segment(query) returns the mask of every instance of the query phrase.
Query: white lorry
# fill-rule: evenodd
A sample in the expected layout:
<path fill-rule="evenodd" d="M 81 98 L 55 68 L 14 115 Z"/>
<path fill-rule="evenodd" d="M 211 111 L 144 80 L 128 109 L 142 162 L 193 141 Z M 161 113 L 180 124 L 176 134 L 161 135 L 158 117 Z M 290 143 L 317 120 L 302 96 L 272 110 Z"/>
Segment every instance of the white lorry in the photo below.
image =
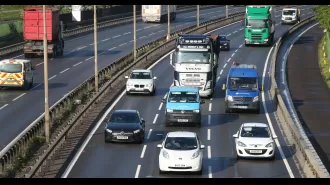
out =
<path fill-rule="evenodd" d="M 158 22 L 162 23 L 163 22 L 168 21 L 168 6 L 169 6 L 170 10 L 170 21 L 172 21 L 176 19 L 176 5 L 147 5 L 142 5 L 142 12 L 141 10 L 142 16 L 142 20 L 145 22 Z"/>
<path fill-rule="evenodd" d="M 284 8 L 282 11 L 281 24 L 295 24 L 299 22 L 300 22 L 300 9 L 296 8 Z"/>

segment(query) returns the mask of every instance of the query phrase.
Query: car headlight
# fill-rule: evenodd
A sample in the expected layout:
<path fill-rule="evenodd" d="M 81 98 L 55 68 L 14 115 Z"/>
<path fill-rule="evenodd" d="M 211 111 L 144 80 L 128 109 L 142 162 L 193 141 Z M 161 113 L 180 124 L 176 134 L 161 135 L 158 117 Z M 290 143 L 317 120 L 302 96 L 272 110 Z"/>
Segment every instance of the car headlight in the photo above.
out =
<path fill-rule="evenodd" d="M 112 133 L 112 130 L 108 129 L 105 130 L 109 133 Z"/>
<path fill-rule="evenodd" d="M 253 102 L 259 101 L 259 96 L 255 96 L 253 99 Z"/>
<path fill-rule="evenodd" d="M 198 109 L 195 110 L 193 110 L 193 112 L 198 113 L 201 111 Z"/>
<path fill-rule="evenodd" d="M 229 95 L 227 95 L 226 98 L 228 101 L 233 101 L 233 97 Z"/>
<path fill-rule="evenodd" d="M 273 142 L 270 143 L 265 146 L 265 147 L 270 148 L 274 146 Z"/>
<path fill-rule="evenodd" d="M 227 45 L 227 43 L 222 44 L 225 45 Z"/>
<path fill-rule="evenodd" d="M 206 84 L 205 88 L 208 89 L 209 89 L 211 85 L 211 81 L 208 81 Z"/>
<path fill-rule="evenodd" d="M 242 142 L 239 141 L 237 142 L 238 146 L 245 147 L 247 146 Z"/>
<path fill-rule="evenodd" d="M 146 84 L 146 87 L 151 87 L 153 85 L 151 84 Z"/>
<path fill-rule="evenodd" d="M 163 155 L 163 157 L 169 159 L 170 157 L 168 153 L 168 151 L 167 153 L 164 149 L 162 153 Z"/>
<path fill-rule="evenodd" d="M 127 83 L 127 87 L 128 86 L 130 87 L 134 85 L 132 84 Z"/>
<path fill-rule="evenodd" d="M 199 157 L 200 153 L 200 151 L 196 151 L 192 156 L 191 159 L 195 159 L 195 158 Z"/>
<path fill-rule="evenodd" d="M 173 112 L 173 110 L 172 109 L 168 109 L 165 111 L 169 112 Z"/>
<path fill-rule="evenodd" d="M 133 131 L 134 134 L 136 134 L 140 132 L 140 129 Z"/>

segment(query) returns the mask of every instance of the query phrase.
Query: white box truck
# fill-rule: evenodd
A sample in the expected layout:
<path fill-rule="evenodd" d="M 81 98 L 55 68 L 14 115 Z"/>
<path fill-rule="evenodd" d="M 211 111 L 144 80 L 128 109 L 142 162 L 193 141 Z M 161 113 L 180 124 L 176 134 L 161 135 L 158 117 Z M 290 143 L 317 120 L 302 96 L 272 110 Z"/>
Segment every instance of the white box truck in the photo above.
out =
<path fill-rule="evenodd" d="M 142 5 L 142 20 L 145 22 L 158 22 L 162 23 L 163 22 L 168 21 L 168 6 L 169 6 L 170 10 L 170 21 L 172 21 L 176 19 L 176 5 L 147 5 Z"/>

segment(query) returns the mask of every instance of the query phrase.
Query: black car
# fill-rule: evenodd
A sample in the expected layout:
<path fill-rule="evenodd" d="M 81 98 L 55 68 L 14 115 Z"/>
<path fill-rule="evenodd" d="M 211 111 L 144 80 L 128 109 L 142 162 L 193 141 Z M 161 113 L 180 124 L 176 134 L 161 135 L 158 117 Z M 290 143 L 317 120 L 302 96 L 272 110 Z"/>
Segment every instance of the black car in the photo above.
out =
<path fill-rule="evenodd" d="M 220 35 L 220 50 L 227 50 L 227 52 L 230 48 L 230 40 L 228 40 L 226 35 Z"/>
<path fill-rule="evenodd" d="M 104 134 L 105 138 L 105 142 L 134 142 L 143 143 L 145 134 L 145 122 L 143 118 L 141 118 L 140 113 L 136 110 L 116 110 L 111 114 L 110 118 L 106 121 L 105 120 L 106 124 Z"/>

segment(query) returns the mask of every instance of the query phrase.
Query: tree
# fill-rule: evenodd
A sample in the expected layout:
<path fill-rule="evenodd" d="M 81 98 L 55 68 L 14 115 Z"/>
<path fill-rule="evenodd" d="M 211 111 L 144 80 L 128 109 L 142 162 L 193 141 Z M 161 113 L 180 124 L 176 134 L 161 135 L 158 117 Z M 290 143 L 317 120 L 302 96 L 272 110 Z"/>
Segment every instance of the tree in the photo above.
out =
<path fill-rule="evenodd" d="M 330 29 L 330 6 L 328 5 L 320 5 L 316 7 L 313 9 L 315 15 L 316 21 L 317 19 L 321 27 L 327 30 L 328 32 Z"/>

